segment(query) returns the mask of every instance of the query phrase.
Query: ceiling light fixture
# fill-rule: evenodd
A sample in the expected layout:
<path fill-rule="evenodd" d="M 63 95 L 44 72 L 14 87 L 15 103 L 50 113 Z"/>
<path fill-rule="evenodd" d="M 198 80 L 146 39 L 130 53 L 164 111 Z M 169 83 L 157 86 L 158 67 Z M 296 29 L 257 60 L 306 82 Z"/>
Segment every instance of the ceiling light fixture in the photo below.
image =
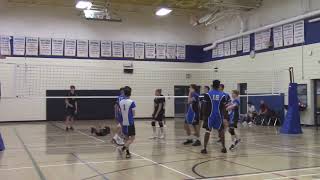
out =
<path fill-rule="evenodd" d="M 164 16 L 170 14 L 172 11 L 172 9 L 166 8 L 162 7 L 164 8 L 161 8 L 156 11 L 156 15 L 159 16 Z"/>
<path fill-rule="evenodd" d="M 79 9 L 91 9 L 92 5 L 92 2 L 91 2 L 87 0 L 79 0 L 81 1 L 77 1 L 76 8 Z"/>

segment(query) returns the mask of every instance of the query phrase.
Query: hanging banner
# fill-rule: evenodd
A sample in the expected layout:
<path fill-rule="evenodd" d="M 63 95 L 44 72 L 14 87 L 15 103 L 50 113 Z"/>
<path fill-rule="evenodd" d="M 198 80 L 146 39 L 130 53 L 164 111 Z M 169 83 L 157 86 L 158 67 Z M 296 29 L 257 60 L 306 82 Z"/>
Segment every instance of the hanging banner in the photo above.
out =
<path fill-rule="evenodd" d="M 264 49 L 268 49 L 270 47 L 271 35 L 271 29 L 268 29 L 268 30 L 261 32 L 261 39 L 262 37 L 261 42 L 261 48 Z"/>
<path fill-rule="evenodd" d="M 77 57 L 88 57 L 88 40 L 77 40 Z"/>
<path fill-rule="evenodd" d="M 11 42 L 10 44 L 11 37 L 9 36 L 0 36 L 0 55 L 6 55 L 4 56 L 9 55 L 7 56 L 11 55 Z"/>
<path fill-rule="evenodd" d="M 237 53 L 237 39 L 233 40 L 231 42 L 231 48 L 230 55 L 236 55 Z"/>
<path fill-rule="evenodd" d="M 177 51 L 176 56 L 177 54 L 177 59 L 181 60 L 185 60 L 186 58 L 186 46 L 184 45 L 177 45 Z"/>
<path fill-rule="evenodd" d="M 112 43 L 111 41 L 107 41 L 103 40 L 102 42 L 101 40 L 101 57 L 111 57 L 112 55 Z"/>
<path fill-rule="evenodd" d="M 112 56 L 115 57 L 123 57 L 123 42 L 117 41 L 113 42 L 112 43 Z"/>
<path fill-rule="evenodd" d="M 293 24 L 287 24 L 283 26 L 283 32 L 284 46 L 289 46 L 294 44 L 294 29 Z"/>
<path fill-rule="evenodd" d="M 124 42 L 124 57 L 129 58 L 134 58 L 134 43 L 132 42 Z"/>
<path fill-rule="evenodd" d="M 167 45 L 163 43 L 160 43 L 156 44 L 156 58 L 159 59 L 166 59 L 166 49 Z"/>
<path fill-rule="evenodd" d="M 135 44 L 135 59 L 144 59 L 144 52 L 145 46 L 144 48 L 144 43 L 138 42 L 136 43 Z"/>
<path fill-rule="evenodd" d="M 243 53 L 247 53 L 250 52 L 250 35 L 246 35 L 248 36 L 244 36 L 243 39 Z"/>
<path fill-rule="evenodd" d="M 26 37 L 26 55 L 31 56 L 38 56 L 39 45 L 38 38 L 36 37 Z"/>
<path fill-rule="evenodd" d="M 213 59 L 218 57 L 218 50 L 216 46 L 213 50 L 212 48 L 212 57 Z"/>
<path fill-rule="evenodd" d="M 156 48 L 155 44 L 151 43 L 146 43 L 145 46 L 145 55 L 147 59 L 155 59 L 156 55 Z"/>
<path fill-rule="evenodd" d="M 274 48 L 284 47 L 283 46 L 283 30 L 282 26 L 278 26 L 278 27 L 273 28 L 273 36 Z"/>
<path fill-rule="evenodd" d="M 242 50 L 243 44 L 243 38 L 241 37 L 237 39 L 237 51 L 242 51 L 243 49 Z"/>
<path fill-rule="evenodd" d="M 98 40 L 89 40 L 89 57 L 94 58 L 100 58 L 100 41 Z"/>
<path fill-rule="evenodd" d="M 305 39 L 304 30 L 305 32 L 304 27 L 304 20 L 300 20 L 302 21 L 295 22 L 294 25 L 294 44 L 299 44 L 304 43 Z"/>
<path fill-rule="evenodd" d="M 76 55 L 76 51 L 77 41 L 72 39 L 66 39 L 65 41 L 64 54 L 65 56 L 70 57 L 75 57 Z"/>
<path fill-rule="evenodd" d="M 224 44 L 222 43 L 220 44 L 218 44 L 217 47 L 218 53 L 218 57 L 224 57 Z"/>
<path fill-rule="evenodd" d="M 254 40 L 255 44 L 254 48 L 255 47 L 254 49 L 257 51 L 262 49 L 262 34 L 263 36 L 262 32 L 258 32 L 254 34 L 255 38 L 255 42 Z"/>
<path fill-rule="evenodd" d="M 51 38 L 39 38 L 39 55 L 45 56 L 49 56 L 51 55 L 51 51 L 52 47 Z"/>
<path fill-rule="evenodd" d="M 52 55 L 55 56 L 63 56 L 64 54 L 64 39 L 52 39 Z"/>
<path fill-rule="evenodd" d="M 176 59 L 176 47 L 178 47 L 174 44 L 167 44 L 167 59 Z"/>
<path fill-rule="evenodd" d="M 230 56 L 230 52 L 231 54 L 230 50 L 231 46 L 230 48 L 231 44 L 230 46 L 230 41 L 226 41 L 228 42 L 224 42 L 224 56 Z"/>

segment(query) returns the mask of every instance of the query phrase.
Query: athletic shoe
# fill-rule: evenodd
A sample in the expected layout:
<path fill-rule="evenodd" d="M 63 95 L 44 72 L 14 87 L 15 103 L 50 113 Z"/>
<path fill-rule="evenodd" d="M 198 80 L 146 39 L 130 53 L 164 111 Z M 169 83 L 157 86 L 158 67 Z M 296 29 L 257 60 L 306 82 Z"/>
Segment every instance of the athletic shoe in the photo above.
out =
<path fill-rule="evenodd" d="M 123 139 L 119 137 L 115 138 L 117 137 L 113 137 L 112 142 L 115 144 L 119 146 L 123 146 L 124 144 Z"/>
<path fill-rule="evenodd" d="M 154 132 L 153 135 L 148 139 L 156 139 L 157 137 L 157 136 Z"/>
<path fill-rule="evenodd" d="M 236 145 L 232 144 L 229 149 L 230 150 L 232 150 L 236 147 L 234 146 Z"/>
<path fill-rule="evenodd" d="M 202 149 L 201 152 L 201 154 L 207 154 L 208 153 L 206 149 Z"/>
<path fill-rule="evenodd" d="M 201 141 L 200 140 L 196 140 L 192 145 L 193 146 L 201 146 Z"/>
<path fill-rule="evenodd" d="M 185 145 L 187 145 L 193 143 L 193 140 L 189 139 L 188 139 L 184 142 L 182 143 Z"/>
<path fill-rule="evenodd" d="M 66 131 L 69 131 L 69 129 L 70 128 L 66 127 Z"/>
<path fill-rule="evenodd" d="M 227 153 L 227 149 L 226 148 L 222 148 L 221 151 L 223 153 Z"/>
<path fill-rule="evenodd" d="M 126 156 L 127 159 L 131 158 L 131 154 L 127 149 Z"/>
<path fill-rule="evenodd" d="M 158 138 L 160 139 L 164 139 L 165 137 L 163 133 L 161 134 L 160 134 Z"/>

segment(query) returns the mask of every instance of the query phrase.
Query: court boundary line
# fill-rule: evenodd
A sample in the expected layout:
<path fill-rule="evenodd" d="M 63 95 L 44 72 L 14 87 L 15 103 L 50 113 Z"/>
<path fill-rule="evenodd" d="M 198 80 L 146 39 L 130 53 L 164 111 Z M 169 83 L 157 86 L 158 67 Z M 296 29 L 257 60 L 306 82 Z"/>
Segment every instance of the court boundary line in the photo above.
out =
<path fill-rule="evenodd" d="M 314 173 L 310 174 L 306 174 L 291 176 L 284 177 L 274 178 L 269 178 L 264 180 L 277 180 L 282 179 L 289 178 L 293 179 L 292 178 L 300 177 L 304 177 L 316 175 L 320 175 L 320 173 Z"/>
<path fill-rule="evenodd" d="M 177 173 L 184 176 L 192 179 L 196 179 L 196 178 L 190 175 L 184 173 L 173 168 L 169 167 L 157 162 L 143 156 L 133 152 L 130 152 L 134 155 L 141 158 L 145 159 L 145 160 L 153 163 L 167 169 Z M 91 136 L 79 130 L 75 130 L 76 132 L 80 132 L 79 133 L 89 137 L 96 140 L 106 143 L 105 141 L 100 139 L 93 136 Z"/>
<path fill-rule="evenodd" d="M 33 168 L 31 169 L 35 169 L 38 175 L 41 180 L 46 180 L 46 177 L 45 176 L 38 165 L 36 161 L 33 157 L 27 146 L 24 143 L 24 142 L 18 132 L 16 128 L 13 128 L 15 134 L 24 148 L 30 159 L 33 165 Z"/>

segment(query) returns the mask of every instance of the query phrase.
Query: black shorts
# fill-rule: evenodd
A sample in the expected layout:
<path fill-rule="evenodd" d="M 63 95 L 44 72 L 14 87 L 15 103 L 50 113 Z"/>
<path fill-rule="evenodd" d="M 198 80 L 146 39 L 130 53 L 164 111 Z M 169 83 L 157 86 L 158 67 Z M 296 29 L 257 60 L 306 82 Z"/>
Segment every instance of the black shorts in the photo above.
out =
<path fill-rule="evenodd" d="M 75 108 L 66 108 L 66 116 L 69 116 L 74 117 L 76 115 L 75 110 L 76 112 Z"/>
<path fill-rule="evenodd" d="M 122 129 L 122 131 L 124 135 L 130 137 L 131 136 L 135 136 L 136 135 L 135 130 L 135 125 L 124 126 L 123 124 Z"/>
<path fill-rule="evenodd" d="M 164 117 L 165 119 L 164 114 L 159 114 L 156 118 L 152 119 L 159 122 L 163 121 Z"/>

